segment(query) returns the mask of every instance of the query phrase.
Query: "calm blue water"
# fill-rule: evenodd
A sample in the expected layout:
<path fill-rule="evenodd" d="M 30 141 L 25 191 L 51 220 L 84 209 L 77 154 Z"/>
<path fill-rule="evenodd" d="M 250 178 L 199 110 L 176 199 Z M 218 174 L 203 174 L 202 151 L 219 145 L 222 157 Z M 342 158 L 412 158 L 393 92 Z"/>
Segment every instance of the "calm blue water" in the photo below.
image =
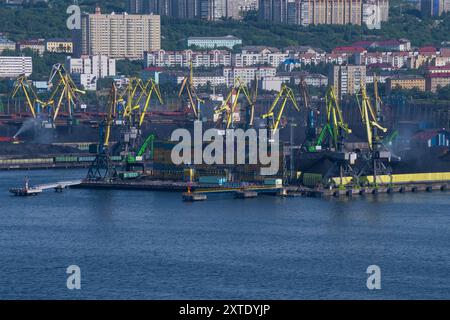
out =
<path fill-rule="evenodd" d="M 0 299 L 48 298 L 67 299 L 296 299 L 359 298 L 363 299 L 450 298 L 450 193 L 382 195 L 365 199 L 331 200 L 300 198 L 284 199 L 266 196 L 250 200 L 235 200 L 228 197 L 217 197 L 202 203 L 182 203 L 180 194 L 128 191 L 70 190 L 60 195 L 50 192 L 31 198 L 15 198 L 8 195 L 7 188 L 21 185 L 25 176 L 29 176 L 32 184 L 77 178 L 84 176 L 84 171 L 36 171 L 32 172 L 0 172 Z M 81 267 L 82 288 L 79 292 L 66 289 L 66 268 L 73 263 Z M 374 292 L 366 289 L 367 267 L 373 264 L 380 266 L 382 274 L 382 289 Z"/>

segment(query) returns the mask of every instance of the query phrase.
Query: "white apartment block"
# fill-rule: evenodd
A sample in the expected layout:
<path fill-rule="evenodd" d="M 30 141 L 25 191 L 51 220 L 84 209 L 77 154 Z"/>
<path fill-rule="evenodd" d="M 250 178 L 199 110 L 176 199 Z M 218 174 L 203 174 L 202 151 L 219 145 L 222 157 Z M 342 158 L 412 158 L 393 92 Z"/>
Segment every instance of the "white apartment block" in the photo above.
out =
<path fill-rule="evenodd" d="M 66 62 L 66 66 L 68 71 L 73 75 L 75 80 L 86 90 L 97 90 L 97 80 L 102 78 L 116 76 L 116 60 L 103 55 L 96 55 L 94 56 L 83 56 L 80 58 L 75 58 L 67 57 Z"/>
<path fill-rule="evenodd" d="M 225 78 L 227 86 L 229 87 L 233 86 L 238 79 L 247 85 L 250 85 L 255 79 L 260 80 L 266 77 L 275 77 L 277 69 L 273 67 L 235 67 L 231 68 L 224 68 L 223 71 Z"/>
<path fill-rule="evenodd" d="M 81 31 L 81 39 L 78 44 L 81 48 L 81 54 L 86 55 L 106 55 L 112 58 L 123 59 L 142 59 L 146 51 L 160 50 L 161 38 L 160 16 L 151 14 L 147 15 L 130 15 L 125 13 L 121 14 L 102 14 L 98 7 L 95 14 L 86 14 L 82 16 Z"/>
<path fill-rule="evenodd" d="M 261 65 L 268 65 L 273 67 L 277 67 L 286 60 L 290 54 L 281 52 L 277 49 L 270 48 L 250 49 L 243 48 L 242 52 L 233 55 L 233 66 L 238 67 L 245 67 Z"/>
<path fill-rule="evenodd" d="M 156 50 L 158 51 L 146 52 L 144 58 L 146 67 L 163 67 L 172 68 L 177 67 L 184 68 L 188 68 L 192 60 L 193 68 L 200 68 L 198 67 L 208 68 L 227 67 L 231 66 L 232 60 L 231 53 L 227 51 L 223 50 L 199 51 L 188 50 L 182 51 L 174 51 Z"/>
<path fill-rule="evenodd" d="M 116 60 L 104 55 L 96 55 L 94 56 L 83 56 L 80 58 L 75 58 L 67 57 L 66 63 L 67 69 L 71 74 L 91 74 L 95 76 L 99 79 L 112 76 L 116 76 Z"/>
<path fill-rule="evenodd" d="M 198 74 L 194 75 L 193 79 L 193 83 L 194 87 L 205 86 L 209 85 L 213 87 L 222 86 L 222 85 L 226 85 L 226 79 L 224 75 L 218 74 L 208 73 L 204 73 L 206 74 Z M 177 75 L 177 84 L 181 84 L 185 77 L 185 76 L 181 75 Z"/>
<path fill-rule="evenodd" d="M 33 68 L 32 61 L 32 57 L 26 57 L 22 56 L 18 57 L 8 56 L 0 56 L 0 78 L 16 78 L 21 75 L 30 76 L 32 72 Z"/>

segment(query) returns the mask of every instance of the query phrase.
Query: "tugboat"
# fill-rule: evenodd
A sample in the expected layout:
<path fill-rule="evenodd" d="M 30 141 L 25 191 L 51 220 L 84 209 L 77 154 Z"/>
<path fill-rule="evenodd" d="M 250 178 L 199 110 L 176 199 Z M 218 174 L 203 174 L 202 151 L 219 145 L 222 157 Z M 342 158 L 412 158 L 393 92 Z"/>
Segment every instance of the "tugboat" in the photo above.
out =
<path fill-rule="evenodd" d="M 25 184 L 26 185 L 22 188 L 13 188 L 8 191 L 16 196 L 23 196 L 21 197 L 30 196 L 36 196 L 41 193 L 42 193 L 42 189 L 34 188 L 30 188 L 28 179 L 26 179 Z"/>

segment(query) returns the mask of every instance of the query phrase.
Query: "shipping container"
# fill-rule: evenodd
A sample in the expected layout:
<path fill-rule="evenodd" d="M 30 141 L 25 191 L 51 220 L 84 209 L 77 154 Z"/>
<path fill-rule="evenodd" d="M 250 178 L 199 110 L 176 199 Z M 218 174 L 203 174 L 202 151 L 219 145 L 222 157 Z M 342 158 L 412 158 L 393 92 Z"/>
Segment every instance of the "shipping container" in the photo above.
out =
<path fill-rule="evenodd" d="M 268 179 L 264 179 L 264 184 L 268 186 L 273 186 L 280 187 L 284 184 L 283 183 L 282 179 L 274 178 L 270 178 Z"/>
<path fill-rule="evenodd" d="M 140 175 L 140 173 L 136 172 L 120 172 L 119 175 L 120 178 L 123 179 L 135 179 L 139 177 Z"/>
<path fill-rule="evenodd" d="M 202 184 L 221 185 L 225 184 L 227 182 L 227 178 L 226 177 L 216 176 L 201 176 L 203 177 L 199 177 L 199 183 Z"/>

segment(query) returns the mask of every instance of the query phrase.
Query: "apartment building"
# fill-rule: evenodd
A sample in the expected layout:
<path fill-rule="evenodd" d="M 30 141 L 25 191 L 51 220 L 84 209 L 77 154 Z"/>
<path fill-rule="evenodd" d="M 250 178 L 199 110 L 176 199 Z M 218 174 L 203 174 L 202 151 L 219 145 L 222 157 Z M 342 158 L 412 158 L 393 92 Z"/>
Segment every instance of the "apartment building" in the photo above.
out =
<path fill-rule="evenodd" d="M 426 90 L 429 91 L 436 92 L 440 88 L 450 85 L 450 64 L 445 66 L 432 66 L 428 67 L 425 77 L 426 85 Z"/>
<path fill-rule="evenodd" d="M 360 25 L 364 22 L 371 29 L 380 28 L 382 22 L 388 20 L 389 12 L 389 0 L 291 0 L 260 0 L 259 9 L 259 14 L 262 19 L 278 23 L 296 24 L 304 26 L 322 24 L 351 24 Z"/>
<path fill-rule="evenodd" d="M 187 47 L 194 46 L 199 48 L 206 49 L 224 48 L 233 49 L 237 45 L 241 45 L 243 40 L 231 35 L 221 37 L 189 37 L 187 40 Z"/>
<path fill-rule="evenodd" d="M 84 87 L 85 90 L 96 90 L 98 80 L 107 77 L 111 77 L 116 76 L 116 61 L 104 55 L 97 55 L 93 56 L 83 56 L 79 58 L 75 58 L 67 57 L 66 62 L 66 68 L 72 75 L 77 82 Z"/>
<path fill-rule="evenodd" d="M 156 50 L 158 51 L 146 52 L 144 58 L 145 65 L 148 67 L 163 67 L 172 68 L 176 67 L 185 68 L 189 67 L 191 61 L 194 68 L 207 68 L 228 67 L 232 65 L 232 57 L 231 53 L 225 50 L 197 51 L 190 50 L 178 51 L 174 51 Z"/>
<path fill-rule="evenodd" d="M 26 49 L 29 49 L 38 54 L 42 56 L 46 50 L 45 40 L 43 39 L 32 39 L 28 40 L 22 40 L 17 42 L 17 50 L 22 51 Z"/>
<path fill-rule="evenodd" d="M 283 63 L 289 56 L 289 54 L 285 52 L 281 52 L 278 48 L 256 46 L 250 47 L 243 47 L 241 53 L 237 53 L 233 55 L 233 66 L 238 67 L 245 67 L 261 65 L 266 65 L 274 67 L 277 67 Z"/>
<path fill-rule="evenodd" d="M 143 59 L 145 51 L 152 51 L 160 49 L 161 40 L 160 15 L 130 15 L 125 13 L 121 14 L 102 14 L 100 8 L 97 6 L 95 14 L 85 14 L 82 16 L 81 31 L 81 37 L 78 44 L 81 48 L 81 54 L 86 55 L 105 55 L 111 58 L 122 59 Z"/>
<path fill-rule="evenodd" d="M 277 69 L 273 67 L 234 67 L 230 68 L 224 68 L 223 73 L 225 77 L 226 84 L 230 87 L 234 85 L 235 81 L 239 80 L 248 85 L 250 85 L 255 79 L 259 80 L 265 77 L 275 77 L 276 75 Z"/>
<path fill-rule="evenodd" d="M 12 50 L 12 51 L 16 50 L 16 43 L 6 38 L 1 35 L 0 36 L 0 53 L 1 53 L 5 50 Z"/>
<path fill-rule="evenodd" d="M 30 76 L 33 70 L 32 57 L 28 57 L 22 56 L 18 57 L 8 56 L 0 56 L 0 78 L 16 78 L 22 75 Z"/>
<path fill-rule="evenodd" d="M 366 82 L 366 66 L 356 65 L 346 65 L 340 66 L 336 65 L 333 69 L 333 72 L 330 78 L 330 83 L 333 87 L 337 96 L 342 97 L 348 95 L 353 95 L 361 90 L 361 85 L 365 86 Z"/>
<path fill-rule="evenodd" d="M 417 75 L 396 75 L 389 77 L 386 82 L 387 84 L 387 91 L 389 92 L 396 88 L 409 90 L 412 89 L 417 89 L 421 91 L 425 91 L 426 88 L 425 83 L 425 78 L 421 76 Z"/>
<path fill-rule="evenodd" d="M 70 39 L 64 39 L 55 38 L 51 39 L 47 39 L 46 42 L 46 50 L 47 52 L 56 53 L 63 53 L 72 54 L 73 52 L 73 41 Z"/>

